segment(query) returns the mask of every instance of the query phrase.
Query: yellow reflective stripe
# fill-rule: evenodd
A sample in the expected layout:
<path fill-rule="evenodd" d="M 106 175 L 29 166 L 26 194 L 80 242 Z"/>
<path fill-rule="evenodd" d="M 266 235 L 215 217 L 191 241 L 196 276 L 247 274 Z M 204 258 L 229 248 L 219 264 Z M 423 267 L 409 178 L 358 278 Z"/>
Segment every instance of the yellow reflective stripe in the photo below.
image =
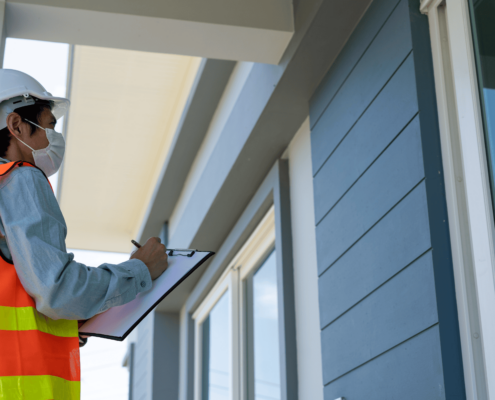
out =
<path fill-rule="evenodd" d="M 47 399 L 60 400 L 80 400 L 80 381 L 68 381 L 58 377 L 47 375 L 40 376 L 16 376 L 0 377 L 0 399 L 4 400 L 36 400 Z"/>
<path fill-rule="evenodd" d="M 67 320 L 53 320 L 45 316 L 32 307 L 12 307 L 0 306 L 0 330 L 16 330 L 21 331 L 32 330 L 36 330 L 61 337 L 78 337 L 78 328 L 77 321 Z"/>

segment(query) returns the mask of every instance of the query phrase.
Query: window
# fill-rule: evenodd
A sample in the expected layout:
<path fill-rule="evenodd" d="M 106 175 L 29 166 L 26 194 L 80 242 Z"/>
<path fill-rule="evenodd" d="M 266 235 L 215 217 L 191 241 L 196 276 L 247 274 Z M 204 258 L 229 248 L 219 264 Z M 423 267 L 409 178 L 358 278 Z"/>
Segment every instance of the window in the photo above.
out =
<path fill-rule="evenodd" d="M 483 119 L 487 148 L 490 171 L 492 194 L 492 199 L 495 199 L 495 90 L 495 25 L 493 21 L 495 20 L 495 1 L 491 0 L 470 0 L 470 6 L 473 35 L 474 47 L 478 76 L 478 81 L 481 100 Z"/>
<path fill-rule="evenodd" d="M 275 251 L 272 252 L 259 268 L 244 283 L 247 289 L 247 312 L 246 319 L 249 338 L 247 345 L 248 357 L 247 361 L 248 371 L 248 400 L 280 400 L 280 368 L 278 318 L 276 259 Z"/>
<path fill-rule="evenodd" d="M 281 400 L 278 288 L 277 283 L 277 265 L 276 261 L 274 211 L 272 207 L 246 243 L 227 268 L 219 280 L 193 315 L 195 326 L 195 400 Z"/>
<path fill-rule="evenodd" d="M 228 293 L 224 293 L 220 299 L 210 312 L 208 316 L 204 321 L 202 326 L 202 399 L 228 400 L 230 389 L 229 377 L 230 373 L 229 356 L 229 349 L 226 345 L 229 341 L 228 333 L 229 331 L 229 312 Z"/>

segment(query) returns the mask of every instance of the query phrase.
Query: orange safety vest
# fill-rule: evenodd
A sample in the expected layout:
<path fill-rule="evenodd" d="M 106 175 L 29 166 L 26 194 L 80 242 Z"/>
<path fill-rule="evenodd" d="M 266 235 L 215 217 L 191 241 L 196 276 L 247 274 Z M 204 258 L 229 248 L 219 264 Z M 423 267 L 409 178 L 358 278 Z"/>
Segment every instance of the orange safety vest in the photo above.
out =
<path fill-rule="evenodd" d="M 15 400 L 19 399 L 26 400 L 67 400 L 80 399 L 80 367 L 78 329 L 78 322 L 74 320 L 52 320 L 37 311 L 35 302 L 24 289 L 16 272 L 13 262 L 7 259 L 0 253 L 0 399 Z M 21 166 L 35 167 L 31 164 L 26 162 L 11 162 L 0 166 L 0 176 L 4 176 L 15 168 Z"/>

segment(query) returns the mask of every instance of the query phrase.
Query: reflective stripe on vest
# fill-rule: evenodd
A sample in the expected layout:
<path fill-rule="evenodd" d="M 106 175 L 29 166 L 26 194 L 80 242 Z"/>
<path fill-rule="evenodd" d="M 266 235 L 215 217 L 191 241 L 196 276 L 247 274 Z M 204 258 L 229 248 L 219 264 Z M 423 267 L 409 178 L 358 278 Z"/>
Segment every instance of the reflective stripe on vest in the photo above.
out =
<path fill-rule="evenodd" d="M 76 400 L 80 399 L 80 370 L 78 328 L 77 321 L 63 320 L 53 320 L 38 312 L 34 301 L 23 288 L 12 262 L 6 259 L 0 253 L 0 399 L 16 400 L 21 399 L 26 400 L 51 399 Z M 0 176 L 7 174 L 15 168 L 21 166 L 35 167 L 28 162 L 12 162 L 0 166 Z"/>

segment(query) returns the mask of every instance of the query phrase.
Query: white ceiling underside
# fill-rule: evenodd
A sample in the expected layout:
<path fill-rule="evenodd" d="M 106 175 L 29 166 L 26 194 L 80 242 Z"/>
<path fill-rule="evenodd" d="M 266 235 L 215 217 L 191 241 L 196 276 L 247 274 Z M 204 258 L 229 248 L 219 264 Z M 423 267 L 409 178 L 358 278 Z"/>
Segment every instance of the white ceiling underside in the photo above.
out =
<path fill-rule="evenodd" d="M 68 226 L 67 247 L 72 248 L 124 252 L 131 250 L 130 241 L 137 232 L 167 153 L 198 69 L 201 59 L 194 57 L 83 46 L 75 46 L 71 92 L 71 105 L 67 134 L 67 150 L 62 172 L 60 204 Z"/>

